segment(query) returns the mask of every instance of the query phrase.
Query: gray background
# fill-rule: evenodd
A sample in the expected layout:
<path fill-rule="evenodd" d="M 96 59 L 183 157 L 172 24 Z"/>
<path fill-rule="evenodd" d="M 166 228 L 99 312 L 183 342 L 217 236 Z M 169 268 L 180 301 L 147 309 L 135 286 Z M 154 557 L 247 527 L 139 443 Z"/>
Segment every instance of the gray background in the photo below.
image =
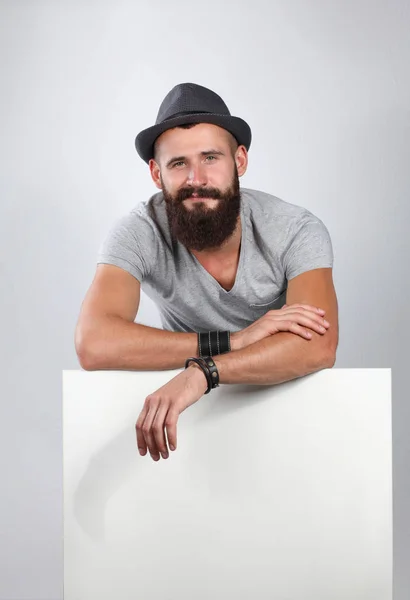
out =
<path fill-rule="evenodd" d="M 394 1 L 240 1 L 223 3 L 156 2 L 153 6 L 139 2 L 0 2 L 1 53 L 0 244 L 2 334 L 0 340 L 1 387 L 0 444 L 0 599 L 52 600 L 62 598 L 63 565 L 62 524 L 62 369 L 79 369 L 72 339 L 80 305 L 93 277 L 98 246 L 115 220 L 156 191 L 146 165 L 134 151 L 134 135 L 154 122 L 161 100 L 176 83 L 194 81 L 218 91 L 234 114 L 248 120 L 253 132 L 249 169 L 240 184 L 275 194 L 285 200 L 308 208 L 325 222 L 331 234 L 335 253 L 334 278 L 340 307 L 340 339 L 336 367 L 393 368 L 394 497 L 394 556 L 395 600 L 407 600 L 410 587 L 410 521 L 406 506 L 410 499 L 409 449 L 409 410 L 405 360 L 410 329 L 407 318 L 409 237 L 410 65 L 409 3 Z M 156 308 L 143 293 L 137 322 L 160 327 Z"/>

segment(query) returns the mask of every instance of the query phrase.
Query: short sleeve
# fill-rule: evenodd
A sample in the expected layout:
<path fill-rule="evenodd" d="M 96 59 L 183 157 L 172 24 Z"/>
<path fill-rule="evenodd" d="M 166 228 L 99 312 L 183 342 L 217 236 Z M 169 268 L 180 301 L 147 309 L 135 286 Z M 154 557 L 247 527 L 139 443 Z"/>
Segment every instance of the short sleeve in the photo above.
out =
<path fill-rule="evenodd" d="M 128 272 L 141 282 L 147 277 L 149 273 L 154 260 L 154 252 L 152 235 L 149 224 L 144 221 L 141 216 L 135 213 L 131 213 L 119 219 L 111 229 L 100 246 L 97 257 L 97 264 L 109 264 L 120 267 Z M 144 254 L 140 249 L 144 247 Z"/>
<path fill-rule="evenodd" d="M 290 235 L 290 239 L 283 257 L 283 267 L 287 281 L 306 271 L 318 268 L 322 268 L 333 267 L 334 259 L 333 249 L 330 235 L 328 229 L 321 220 L 308 211 L 301 216 L 296 218 Z"/>

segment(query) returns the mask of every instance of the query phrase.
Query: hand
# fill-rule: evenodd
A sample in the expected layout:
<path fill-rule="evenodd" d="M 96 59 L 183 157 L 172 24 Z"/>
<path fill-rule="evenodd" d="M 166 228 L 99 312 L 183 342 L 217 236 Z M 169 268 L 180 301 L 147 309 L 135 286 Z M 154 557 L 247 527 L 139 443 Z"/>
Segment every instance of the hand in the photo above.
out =
<path fill-rule="evenodd" d="M 168 442 L 171 450 L 175 450 L 177 445 L 177 437 L 176 428 L 179 415 L 188 407 L 200 399 L 207 390 L 207 380 L 201 368 L 193 362 L 187 368 L 156 391 L 147 397 L 136 424 L 137 443 L 141 456 L 145 455 L 148 448 L 152 458 L 157 462 L 160 458 L 160 453 L 165 460 L 169 455 L 165 433 L 166 428 Z"/>
<path fill-rule="evenodd" d="M 325 312 L 324 310 L 310 305 L 298 304 L 289 305 L 285 304 L 281 309 L 271 310 L 249 326 L 241 331 L 231 334 L 231 347 L 233 351 L 238 350 L 276 333 L 286 331 L 299 335 L 305 339 L 310 340 L 312 335 L 305 327 L 324 335 L 330 324 L 323 319 Z"/>

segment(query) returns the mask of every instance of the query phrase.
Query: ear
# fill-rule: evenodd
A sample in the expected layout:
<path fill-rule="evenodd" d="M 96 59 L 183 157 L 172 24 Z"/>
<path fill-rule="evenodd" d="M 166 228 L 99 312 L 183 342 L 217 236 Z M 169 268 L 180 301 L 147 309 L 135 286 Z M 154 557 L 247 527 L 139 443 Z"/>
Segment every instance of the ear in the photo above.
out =
<path fill-rule="evenodd" d="M 248 164 L 248 154 L 245 146 L 243 145 L 239 145 L 235 153 L 235 161 L 238 172 L 238 176 L 240 177 L 245 174 Z"/>
<path fill-rule="evenodd" d="M 149 164 L 150 172 L 154 183 L 158 189 L 162 189 L 162 183 L 160 169 L 158 164 L 154 159 L 150 159 Z"/>

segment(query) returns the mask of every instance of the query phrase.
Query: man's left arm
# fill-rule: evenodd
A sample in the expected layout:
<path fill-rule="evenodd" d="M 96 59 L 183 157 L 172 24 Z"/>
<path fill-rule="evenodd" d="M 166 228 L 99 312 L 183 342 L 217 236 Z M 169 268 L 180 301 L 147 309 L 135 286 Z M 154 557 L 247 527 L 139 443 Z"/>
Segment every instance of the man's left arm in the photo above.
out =
<path fill-rule="evenodd" d="M 332 268 L 317 268 L 303 273 L 288 281 L 286 305 L 307 304 L 326 310 L 324 318 L 331 324 L 323 335 L 311 330 L 312 336 L 310 341 L 290 332 L 280 332 L 259 341 L 240 350 L 213 357 L 218 370 L 220 383 L 234 384 L 238 383 L 261 384 L 275 384 L 298 378 L 325 368 L 331 368 L 335 363 L 338 340 L 338 304 L 332 276 Z"/>
<path fill-rule="evenodd" d="M 219 371 L 220 383 L 275 384 L 300 377 L 319 370 L 332 367 L 334 363 L 338 341 L 338 328 L 337 301 L 332 279 L 332 268 L 317 268 L 298 275 L 288 281 L 287 296 L 286 301 L 288 305 L 297 304 L 315 305 L 326 310 L 325 316 L 330 325 L 326 332 L 322 335 L 312 330 L 312 338 L 308 340 L 290 332 L 279 332 L 242 349 L 213 357 Z M 177 448 L 177 422 L 180 413 L 203 396 L 207 388 L 207 382 L 201 368 L 193 363 L 175 377 L 147 397 L 136 424 L 137 440 L 140 454 L 145 455 L 148 449 L 154 460 L 169 457 L 167 443 L 172 451 Z M 168 442 L 165 437 L 166 430 Z"/>

